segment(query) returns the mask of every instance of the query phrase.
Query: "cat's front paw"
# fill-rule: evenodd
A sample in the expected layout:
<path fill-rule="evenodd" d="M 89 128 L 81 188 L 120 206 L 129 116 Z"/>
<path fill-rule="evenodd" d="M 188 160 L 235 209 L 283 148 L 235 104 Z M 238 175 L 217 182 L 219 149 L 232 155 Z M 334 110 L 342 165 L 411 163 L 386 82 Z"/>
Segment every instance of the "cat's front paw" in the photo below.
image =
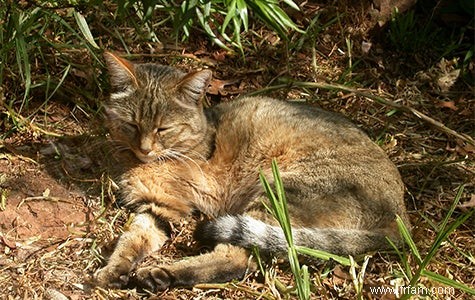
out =
<path fill-rule="evenodd" d="M 134 275 L 131 279 L 131 284 L 135 285 L 140 288 L 154 292 L 163 291 L 170 287 L 171 287 L 173 279 L 170 273 L 166 269 L 159 267 L 145 267 L 137 269 Z"/>
<path fill-rule="evenodd" d="M 104 266 L 106 267 L 97 270 L 94 274 L 93 278 L 96 285 L 101 287 L 118 289 L 126 286 L 129 280 L 128 274 L 123 272 L 124 271 L 119 268 L 112 267 L 108 266 Z"/>

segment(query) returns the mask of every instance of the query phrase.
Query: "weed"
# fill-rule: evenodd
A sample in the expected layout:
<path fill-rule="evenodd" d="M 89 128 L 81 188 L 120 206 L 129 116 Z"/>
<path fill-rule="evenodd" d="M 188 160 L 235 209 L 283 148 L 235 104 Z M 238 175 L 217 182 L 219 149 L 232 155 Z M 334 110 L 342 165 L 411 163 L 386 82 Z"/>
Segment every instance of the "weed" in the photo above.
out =
<path fill-rule="evenodd" d="M 260 179 L 271 205 L 268 209 L 278 221 L 285 235 L 288 245 L 288 257 L 291 269 L 296 282 L 299 299 L 309 299 L 310 295 L 310 280 L 307 265 L 300 266 L 298 259 L 298 253 L 303 254 L 320 259 L 332 259 L 343 265 L 350 266 L 350 273 L 356 293 L 358 299 L 362 299 L 364 276 L 370 257 L 366 256 L 364 260 L 359 274 L 356 273 L 357 264 L 352 257 L 346 258 L 322 251 L 305 248 L 294 245 L 291 226 L 286 202 L 284 186 L 278 170 L 277 162 L 273 159 L 272 164 L 272 170 L 275 193 L 262 171 L 260 175 Z M 412 288 L 416 288 L 422 277 L 444 284 L 472 295 L 475 295 L 475 289 L 467 286 L 459 282 L 428 270 L 427 268 L 430 262 L 440 248 L 442 242 L 446 241 L 451 233 L 468 219 L 475 211 L 474 209 L 460 216 L 450 225 L 448 223 L 458 203 L 463 192 L 463 186 L 461 186 L 454 201 L 448 211 L 442 223 L 437 229 L 437 235 L 427 254 L 423 258 L 412 237 L 409 230 L 398 216 L 397 223 L 401 234 L 417 264 L 417 268 L 414 272 L 410 264 L 410 260 L 406 251 L 399 249 L 394 243 L 389 240 L 388 241 L 394 248 L 403 266 L 404 275 L 409 282 L 408 291 Z M 405 294 L 401 299 L 408 299 L 412 294 Z"/>
<path fill-rule="evenodd" d="M 350 265 L 349 259 L 319 250 L 315 250 L 294 245 L 291 224 L 286 201 L 284 185 L 281 178 L 276 160 L 272 160 L 272 170 L 275 193 L 273 190 L 269 182 L 261 170 L 260 179 L 272 207 L 266 207 L 273 215 L 279 223 L 284 233 L 288 246 L 288 258 L 291 270 L 295 280 L 299 299 L 310 299 L 310 285 L 311 283 L 307 266 L 305 265 L 301 266 L 298 259 L 298 253 L 305 254 L 315 258 L 328 260 L 333 259 L 344 264 Z"/>
<path fill-rule="evenodd" d="M 278 221 L 284 233 L 288 246 L 288 257 L 291 269 L 295 279 L 297 287 L 298 295 L 300 299 L 310 299 L 310 280 L 307 266 L 301 266 L 298 259 L 297 250 L 293 242 L 292 230 L 286 202 L 284 186 L 278 170 L 277 162 L 273 159 L 272 164 L 272 171 L 275 190 L 275 194 L 268 181 L 261 171 L 260 178 L 261 182 L 270 201 L 272 208 L 268 208 L 268 209 Z"/>
<path fill-rule="evenodd" d="M 428 23 L 422 25 L 418 23 L 414 10 L 411 10 L 403 15 L 396 9 L 393 14 L 392 18 L 389 23 L 389 31 L 388 33 L 391 44 L 397 49 L 405 52 L 418 51 L 428 44 L 433 42 L 433 38 L 439 33 L 433 30 Z"/>
<path fill-rule="evenodd" d="M 459 202 L 465 186 L 461 185 L 459 188 L 456 196 L 445 217 L 440 225 L 437 229 L 437 235 L 428 252 L 424 257 L 422 256 L 410 234 L 409 230 L 404 224 L 402 220 L 398 217 L 397 222 L 401 234 L 417 264 L 417 268 L 414 272 L 408 262 L 409 260 L 407 254 L 401 251 L 392 243 L 391 243 L 396 251 L 404 268 L 406 278 L 409 280 L 409 287 L 413 287 L 416 288 L 422 277 L 426 277 L 434 281 L 453 287 L 471 295 L 475 295 L 475 289 L 474 289 L 454 280 L 428 270 L 427 268 L 430 262 L 439 250 L 443 242 L 447 240 L 449 235 L 453 232 L 469 218 L 475 211 L 475 208 L 461 215 L 452 223 L 448 224 L 449 220 L 454 212 Z M 406 299 L 410 298 L 411 294 L 405 294 L 401 299 Z"/>
<path fill-rule="evenodd" d="M 240 36 L 249 29 L 249 16 L 253 15 L 252 20 L 260 20 L 270 28 L 279 34 L 283 39 L 287 39 L 289 30 L 302 32 L 281 7 L 281 3 L 293 9 L 299 10 L 299 6 L 291 0 L 185 0 L 179 4 L 168 0 L 151 0 L 147 1 L 129 0 L 120 0 L 118 4 L 117 14 L 122 17 L 128 16 L 131 12 L 138 16 L 140 24 L 145 26 L 150 36 L 154 37 L 155 41 L 159 41 L 153 29 L 162 23 L 171 22 L 175 38 L 183 41 L 189 38 L 193 26 L 199 26 L 213 43 L 229 51 L 237 48 L 243 55 L 244 51 Z M 167 15 L 158 22 L 156 16 L 162 16 Z"/>

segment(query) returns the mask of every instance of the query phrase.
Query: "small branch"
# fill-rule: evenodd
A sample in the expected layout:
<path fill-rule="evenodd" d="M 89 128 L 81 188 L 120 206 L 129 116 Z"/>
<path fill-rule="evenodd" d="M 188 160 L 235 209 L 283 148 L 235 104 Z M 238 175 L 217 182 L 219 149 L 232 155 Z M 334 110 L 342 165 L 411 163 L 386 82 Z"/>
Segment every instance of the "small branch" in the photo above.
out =
<path fill-rule="evenodd" d="M 238 290 L 248 294 L 250 294 L 254 296 L 258 299 L 275 300 L 275 297 L 266 293 L 260 293 L 256 291 L 251 288 L 231 283 L 207 283 L 203 284 L 198 284 L 194 286 L 194 288 L 201 289 L 217 289 L 221 290 L 230 289 Z"/>
<path fill-rule="evenodd" d="M 19 209 L 25 202 L 30 201 L 44 201 L 59 202 L 71 204 L 75 204 L 72 202 L 58 197 L 42 196 L 35 196 L 31 197 L 27 197 L 21 200 L 21 202 L 17 205 L 17 209 Z"/>
<path fill-rule="evenodd" d="M 338 84 L 332 84 L 316 82 L 290 82 L 292 83 L 272 86 L 247 94 L 248 95 L 256 95 L 276 90 L 295 87 L 302 88 L 316 88 L 330 90 L 337 90 L 349 92 L 359 96 L 373 100 L 384 105 L 392 107 L 415 116 L 425 122 L 430 124 L 440 131 L 457 138 L 471 145 L 475 145 L 475 140 L 470 136 L 461 134 L 450 128 L 438 121 L 409 106 L 403 105 L 376 95 L 365 89 L 357 89 Z"/>

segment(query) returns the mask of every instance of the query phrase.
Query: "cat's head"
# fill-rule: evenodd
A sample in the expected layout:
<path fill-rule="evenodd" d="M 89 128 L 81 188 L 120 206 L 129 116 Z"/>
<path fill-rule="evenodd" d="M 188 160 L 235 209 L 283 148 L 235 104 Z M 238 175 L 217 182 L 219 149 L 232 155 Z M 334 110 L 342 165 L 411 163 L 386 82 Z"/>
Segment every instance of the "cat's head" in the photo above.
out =
<path fill-rule="evenodd" d="M 132 150 L 138 159 L 144 162 L 148 162 L 166 158 L 182 158 L 191 155 L 203 140 L 206 134 L 207 124 L 203 110 L 202 101 L 212 75 L 211 71 L 203 70 L 186 74 L 172 67 L 155 64 L 136 64 L 106 51 L 105 58 L 108 66 L 112 90 L 109 100 L 103 105 L 106 117 L 106 122 L 113 140 L 123 147 Z"/>

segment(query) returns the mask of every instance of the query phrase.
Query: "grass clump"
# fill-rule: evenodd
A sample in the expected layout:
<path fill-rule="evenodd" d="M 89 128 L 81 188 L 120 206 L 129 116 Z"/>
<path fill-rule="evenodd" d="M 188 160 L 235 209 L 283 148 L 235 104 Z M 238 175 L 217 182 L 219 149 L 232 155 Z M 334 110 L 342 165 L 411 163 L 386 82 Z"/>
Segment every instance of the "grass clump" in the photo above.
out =
<path fill-rule="evenodd" d="M 307 265 L 300 266 L 298 258 L 297 250 L 293 242 L 292 230 L 285 196 L 285 192 L 276 161 L 272 160 L 272 170 L 275 188 L 275 194 L 269 183 L 261 171 L 260 178 L 261 182 L 270 201 L 272 208 L 270 210 L 278 221 L 284 233 L 288 246 L 288 257 L 290 265 L 297 287 L 298 295 L 300 299 L 310 299 L 310 280 Z"/>
<path fill-rule="evenodd" d="M 326 260 L 333 259 L 345 265 L 350 265 L 350 261 L 346 258 L 319 250 L 310 249 L 305 247 L 299 247 L 294 244 L 291 225 L 287 205 L 284 186 L 278 168 L 277 162 L 273 159 L 272 164 L 272 170 L 275 193 L 273 190 L 269 182 L 261 171 L 260 175 L 260 179 L 271 205 L 268 209 L 274 216 L 279 223 L 284 233 L 288 246 L 288 258 L 291 270 L 293 274 L 299 299 L 310 299 L 311 291 L 310 287 L 311 283 L 308 268 L 306 265 L 300 265 L 298 258 L 298 254 L 305 254 L 318 259 L 324 259 Z"/>
<path fill-rule="evenodd" d="M 277 162 L 272 160 L 272 172 L 275 192 L 261 171 L 260 179 L 271 205 L 268 209 L 274 216 L 279 223 L 284 233 L 288 246 L 288 258 L 291 270 L 293 274 L 299 299 L 310 299 L 312 286 L 307 265 L 299 264 L 298 255 L 303 254 L 317 259 L 328 260 L 332 259 L 344 266 L 349 266 L 354 288 L 358 299 L 363 299 L 364 276 L 370 257 L 365 256 L 360 273 L 355 272 L 358 266 L 353 257 L 346 258 L 319 250 L 296 246 L 293 241 L 292 230 L 285 195 L 285 191 L 278 167 Z M 448 241 L 448 236 L 473 215 L 475 208 L 459 216 L 453 223 L 449 224 L 450 219 L 461 198 L 464 189 L 462 185 L 458 191 L 455 199 L 440 226 L 433 226 L 437 233 L 434 241 L 430 247 L 427 254 L 423 257 L 408 229 L 398 216 L 397 221 L 400 232 L 417 266 L 413 268 L 407 252 L 399 249 L 396 245 L 389 240 L 389 243 L 393 246 L 403 268 L 405 280 L 409 283 L 403 287 L 402 299 L 408 299 L 413 295 L 410 291 L 430 291 L 430 289 L 419 289 L 420 282 L 423 277 L 461 291 L 470 295 L 475 295 L 475 289 L 457 281 L 428 270 L 429 264 L 439 250 L 443 242 Z M 392 291 L 399 292 L 394 288 Z"/>
<path fill-rule="evenodd" d="M 450 225 L 449 220 L 453 214 L 459 202 L 464 190 L 463 184 L 458 190 L 457 194 L 445 217 L 439 226 L 433 226 L 437 234 L 426 255 L 422 256 L 407 228 L 399 217 L 397 219 L 399 230 L 404 240 L 408 246 L 411 254 L 417 265 L 414 271 L 409 262 L 410 260 L 406 252 L 400 251 L 393 243 L 393 246 L 402 263 L 405 277 L 409 282 L 406 291 L 416 290 L 421 278 L 425 277 L 431 280 L 459 290 L 471 295 L 475 295 L 475 289 L 465 285 L 457 281 L 428 270 L 429 263 L 432 261 L 444 242 L 448 241 L 448 236 L 455 231 L 458 227 L 466 222 L 475 212 L 474 208 L 456 218 Z M 405 293 L 401 299 L 408 299 L 413 295 L 410 293 Z"/>
<path fill-rule="evenodd" d="M 0 7 L 0 18 L 4 21 L 0 22 L 0 42 L 2 46 L 0 50 L 0 86 L 4 87 L 6 104 L 9 108 L 9 117 L 16 119 L 15 114 L 22 115 L 24 110 L 28 108 L 33 96 L 37 97 L 42 94 L 42 107 L 57 93 L 61 92 L 65 96 L 77 94 L 93 100 L 93 96 L 83 89 L 78 88 L 74 83 L 68 85 L 66 78 L 71 79 L 70 73 L 74 67 L 76 73 L 85 71 L 90 65 L 80 65 L 79 55 L 87 51 L 99 61 L 97 54 L 99 48 L 95 42 L 84 18 L 78 11 L 73 4 L 67 8 L 57 9 L 50 7 L 51 3 L 47 1 L 30 4 L 14 1 L 8 1 Z M 98 82 L 94 82 L 94 86 L 99 86 Z M 33 95 L 33 91 L 41 92 Z M 36 113 L 29 111 L 30 115 Z"/>
<path fill-rule="evenodd" d="M 133 16 L 138 17 L 137 30 L 144 26 L 153 42 L 160 41 L 155 31 L 165 23 L 169 23 L 173 29 L 173 35 L 178 40 L 184 41 L 188 39 L 194 27 L 200 28 L 212 42 L 221 47 L 230 51 L 237 49 L 244 54 L 241 39 L 241 35 L 249 30 L 250 22 L 259 20 L 272 30 L 278 33 L 281 38 L 288 39 L 289 30 L 302 32 L 292 20 L 281 6 L 285 6 L 299 11 L 298 5 L 293 0 L 188 0 L 179 2 L 167 0 L 119 0 L 117 6 L 116 15 L 123 19 Z"/>

